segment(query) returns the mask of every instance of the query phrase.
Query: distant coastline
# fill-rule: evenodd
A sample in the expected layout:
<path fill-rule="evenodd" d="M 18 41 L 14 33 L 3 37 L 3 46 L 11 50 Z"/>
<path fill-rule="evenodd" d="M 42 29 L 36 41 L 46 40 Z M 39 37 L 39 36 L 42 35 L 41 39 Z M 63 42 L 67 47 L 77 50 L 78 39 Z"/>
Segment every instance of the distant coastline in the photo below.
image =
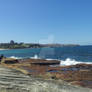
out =
<path fill-rule="evenodd" d="M 10 49 L 6 49 L 0 48 L 0 52 L 2 50 L 8 50 Z"/>
<path fill-rule="evenodd" d="M 47 44 L 33 43 L 22 43 L 24 42 L 19 43 L 15 42 L 12 40 L 8 43 L 0 43 L 0 50 L 14 49 L 19 49 L 32 48 L 37 48 L 50 47 L 67 47 L 65 46 L 72 47 L 79 46 L 81 45 L 75 44 L 56 44 L 58 43 L 54 44 Z"/>

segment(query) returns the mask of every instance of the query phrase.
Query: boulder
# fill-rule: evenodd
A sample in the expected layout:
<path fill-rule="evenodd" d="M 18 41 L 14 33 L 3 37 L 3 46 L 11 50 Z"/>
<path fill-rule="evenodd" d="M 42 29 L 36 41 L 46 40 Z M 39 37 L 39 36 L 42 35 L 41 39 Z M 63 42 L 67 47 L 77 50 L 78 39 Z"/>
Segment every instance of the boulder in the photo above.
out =
<path fill-rule="evenodd" d="M 20 62 L 16 59 L 8 58 L 4 58 L 3 60 L 2 58 L 1 65 L 2 63 L 5 64 L 15 64 Z"/>

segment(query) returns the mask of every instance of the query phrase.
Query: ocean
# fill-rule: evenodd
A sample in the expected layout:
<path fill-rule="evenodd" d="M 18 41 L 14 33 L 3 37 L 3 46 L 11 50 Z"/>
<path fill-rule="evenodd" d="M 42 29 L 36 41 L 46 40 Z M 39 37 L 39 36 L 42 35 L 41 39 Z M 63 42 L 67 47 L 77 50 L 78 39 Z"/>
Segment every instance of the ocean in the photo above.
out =
<path fill-rule="evenodd" d="M 19 59 L 24 58 L 35 58 L 35 59 L 37 58 L 50 60 L 54 59 L 57 60 L 61 60 L 61 65 L 72 65 L 80 63 L 86 63 L 91 64 L 92 62 L 92 46 L 76 46 L 74 47 L 63 47 L 47 48 L 36 48 L 20 49 L 4 50 L 0 50 L 0 54 L 2 54 L 6 57 L 17 58 Z"/>

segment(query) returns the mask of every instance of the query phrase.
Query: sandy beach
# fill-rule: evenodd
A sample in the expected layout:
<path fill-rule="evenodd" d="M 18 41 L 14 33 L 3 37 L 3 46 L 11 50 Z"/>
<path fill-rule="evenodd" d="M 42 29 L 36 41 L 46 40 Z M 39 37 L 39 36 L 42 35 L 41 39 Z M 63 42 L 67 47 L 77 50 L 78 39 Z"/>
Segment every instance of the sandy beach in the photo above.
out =
<path fill-rule="evenodd" d="M 8 49 L 1 49 L 0 47 L 0 50 L 10 50 Z"/>

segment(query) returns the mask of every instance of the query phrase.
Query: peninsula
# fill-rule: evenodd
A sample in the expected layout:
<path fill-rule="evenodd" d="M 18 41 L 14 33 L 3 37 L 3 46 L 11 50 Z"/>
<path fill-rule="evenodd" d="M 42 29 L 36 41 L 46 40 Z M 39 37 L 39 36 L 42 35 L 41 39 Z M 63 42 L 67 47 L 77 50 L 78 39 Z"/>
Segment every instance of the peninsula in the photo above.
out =
<path fill-rule="evenodd" d="M 81 46 L 77 44 L 47 44 L 33 43 L 26 43 L 22 42 L 18 43 L 12 40 L 8 43 L 0 43 L 0 48 L 1 50 L 6 49 L 18 49 L 31 48 L 37 48 L 50 47 L 64 47 L 68 46 L 68 47 Z"/>

